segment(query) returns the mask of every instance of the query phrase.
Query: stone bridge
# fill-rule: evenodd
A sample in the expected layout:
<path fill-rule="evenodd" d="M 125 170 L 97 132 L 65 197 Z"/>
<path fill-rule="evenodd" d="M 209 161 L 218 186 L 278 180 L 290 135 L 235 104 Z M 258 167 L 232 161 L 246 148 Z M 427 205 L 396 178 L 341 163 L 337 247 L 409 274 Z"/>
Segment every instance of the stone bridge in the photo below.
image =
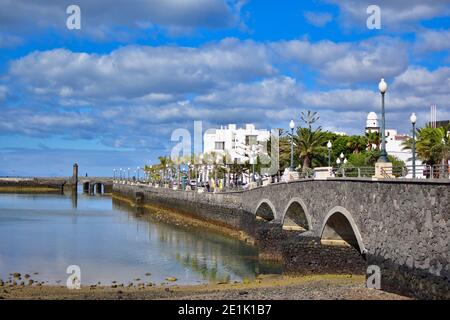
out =
<path fill-rule="evenodd" d="M 450 246 L 449 241 L 450 221 L 450 180 L 430 180 L 386 179 L 378 180 L 345 178 L 347 179 L 303 180 L 286 183 L 278 183 L 241 192 L 215 193 L 201 193 L 144 186 L 114 185 L 114 194 L 131 198 L 139 203 L 171 208 L 210 221 L 254 235 L 260 254 L 281 257 L 287 269 L 313 269 L 328 273 L 338 270 L 365 272 L 368 265 L 379 269 L 381 274 L 381 287 L 386 290 L 425 298 L 436 297 L 450 299 Z"/>
<path fill-rule="evenodd" d="M 111 178 L 99 177 L 79 177 L 78 180 L 78 184 L 82 185 L 83 187 L 83 192 L 92 193 L 90 194 L 97 193 L 111 193 L 112 191 L 113 183 L 113 179 Z"/>
<path fill-rule="evenodd" d="M 307 231 L 301 233 L 301 237 L 309 237 L 320 239 L 323 244 L 348 244 L 357 249 L 366 259 L 368 265 L 378 265 L 384 273 L 382 278 L 392 284 L 398 282 L 409 283 L 412 292 L 423 286 L 420 279 L 429 279 L 430 290 L 450 298 L 450 246 L 449 242 L 450 222 L 450 181 L 382 180 L 378 181 L 357 179 L 329 179 L 324 181 L 314 180 L 305 180 L 276 184 L 247 191 L 242 193 L 242 203 L 244 211 L 250 212 L 263 221 L 268 221 L 276 229 Z"/>

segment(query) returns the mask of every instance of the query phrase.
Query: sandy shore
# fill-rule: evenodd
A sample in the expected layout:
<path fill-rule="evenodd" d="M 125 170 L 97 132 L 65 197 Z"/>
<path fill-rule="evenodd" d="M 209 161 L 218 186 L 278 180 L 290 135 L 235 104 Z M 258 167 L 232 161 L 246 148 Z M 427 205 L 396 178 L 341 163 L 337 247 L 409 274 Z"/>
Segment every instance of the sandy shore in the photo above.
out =
<path fill-rule="evenodd" d="M 233 299 L 250 299 L 254 300 L 269 299 L 335 299 L 388 300 L 409 299 L 395 294 L 365 288 L 364 276 L 338 275 L 321 275 L 294 277 L 271 275 L 257 277 L 253 282 L 239 283 L 225 283 L 185 286 L 170 285 L 150 286 L 143 284 L 139 286 L 125 287 L 118 285 L 113 287 L 97 286 L 83 286 L 78 290 L 70 290 L 62 286 L 47 286 L 43 285 L 17 286 L 3 285 L 0 289 L 0 299 L 87 299 L 91 300 L 106 299 L 189 299 L 201 300 L 216 299 L 220 300 Z"/>

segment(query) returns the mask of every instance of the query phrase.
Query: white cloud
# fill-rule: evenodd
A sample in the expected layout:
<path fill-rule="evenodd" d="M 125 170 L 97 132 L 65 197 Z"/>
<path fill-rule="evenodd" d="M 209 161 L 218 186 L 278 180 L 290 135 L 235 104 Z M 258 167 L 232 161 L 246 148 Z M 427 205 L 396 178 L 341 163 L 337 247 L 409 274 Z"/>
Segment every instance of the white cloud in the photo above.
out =
<path fill-rule="evenodd" d="M 94 37 L 98 39 L 104 38 L 125 39 L 132 35 L 123 30 L 124 28 L 139 29 L 149 29 L 159 26 L 171 32 L 185 32 L 200 28 L 228 28 L 238 25 L 240 21 L 239 10 L 242 5 L 240 1 L 216 0 L 141 0 L 131 3 L 126 0 L 117 0 L 113 2 L 105 0 L 79 0 L 75 2 L 81 10 L 82 27 L 78 35 Z M 67 6 L 74 3 L 57 0 L 36 1 L 18 0 L 2 0 L 0 4 L 0 27 L 5 30 L 21 32 L 28 31 L 50 27 L 60 32 L 66 32 Z"/>
<path fill-rule="evenodd" d="M 0 85 L 0 102 L 4 100 L 5 100 L 6 97 L 8 92 L 8 88 L 6 86 L 2 85 Z"/>
<path fill-rule="evenodd" d="M 104 55 L 76 53 L 61 48 L 43 52 L 35 52 L 11 63 L 10 75 L 15 81 L 25 83 L 34 93 L 42 95 L 54 94 L 63 97 L 88 97 L 93 99 L 114 98 L 166 98 L 170 95 L 194 93 L 200 93 L 232 81 L 247 81 L 259 77 L 273 75 L 276 71 L 269 62 L 264 48 L 250 41 L 240 42 L 233 39 L 226 39 L 218 43 L 197 48 L 179 47 L 170 47 L 128 46 Z"/>
<path fill-rule="evenodd" d="M 425 30 L 417 33 L 415 45 L 417 51 L 443 51 L 450 50 L 450 30 Z"/>
<path fill-rule="evenodd" d="M 414 93 L 417 95 L 425 95 L 450 94 L 450 67 L 442 67 L 432 71 L 430 71 L 422 67 L 412 66 L 407 70 L 396 78 L 393 85 L 395 89 L 404 92 L 409 92 Z"/>
<path fill-rule="evenodd" d="M 336 58 L 344 56 L 351 48 L 351 43 L 337 43 L 327 40 L 320 41 L 313 43 L 307 40 L 290 40 L 288 41 L 282 41 L 272 42 L 270 45 L 271 49 L 281 58 L 286 60 L 304 64 L 308 64 L 316 67 L 328 62 L 334 61 Z"/>
<path fill-rule="evenodd" d="M 2 33 L 0 33 L 0 48 L 13 48 L 18 46 L 22 44 L 23 42 L 23 40 L 19 37 L 13 35 Z"/>
<path fill-rule="evenodd" d="M 354 43 L 342 42 L 344 43 L 338 43 L 326 40 L 313 43 L 306 40 L 296 40 L 275 42 L 270 45 L 278 56 L 289 61 L 313 66 L 322 76 L 323 82 L 333 82 L 338 85 L 362 82 L 373 82 L 378 80 L 382 77 L 388 78 L 392 78 L 404 71 L 408 64 L 408 48 L 406 44 L 399 40 L 386 37 L 377 37 L 368 40 Z"/>
<path fill-rule="evenodd" d="M 333 16 L 329 13 L 325 12 L 318 12 L 306 11 L 308 12 L 304 12 L 304 17 L 306 18 L 307 22 L 317 27 L 323 27 L 333 20 Z"/>
<path fill-rule="evenodd" d="M 411 30 L 417 26 L 418 21 L 430 19 L 437 17 L 444 17 L 450 15 L 450 8 L 448 0 L 435 0 L 431 1 L 415 0 L 379 0 L 375 3 L 371 0 L 324 0 L 338 5 L 340 9 L 341 15 L 340 20 L 342 24 L 347 26 L 352 25 L 358 25 L 362 28 L 366 28 L 366 22 L 368 15 L 366 12 L 367 6 L 375 4 L 381 8 L 382 28 L 402 31 Z"/>
<path fill-rule="evenodd" d="M 407 48 L 402 42 L 390 39 L 376 38 L 375 39 L 361 42 L 357 46 L 350 50 L 343 56 L 333 61 L 326 62 L 323 73 L 327 79 L 334 79 L 339 81 L 354 82 L 366 81 L 373 82 L 378 81 L 381 77 L 388 78 L 393 78 L 405 70 L 408 65 L 408 53 Z"/>
<path fill-rule="evenodd" d="M 294 106 L 300 102 L 300 97 L 302 89 L 297 83 L 295 79 L 288 77 L 281 77 L 279 78 L 272 78 L 250 83 L 242 83 L 220 90 L 214 90 L 213 92 L 197 97 L 194 102 L 198 103 L 210 105 L 245 108 L 272 108 L 276 106 L 283 108 L 290 106 Z"/>
<path fill-rule="evenodd" d="M 78 53 L 63 49 L 35 52 L 11 62 L 3 87 L 12 92 L 22 92 L 26 104 L 18 108 L 6 108 L 0 117 L 0 133 L 15 133 L 34 136 L 61 135 L 88 139 L 99 138 L 105 145 L 119 147 L 164 147 L 170 144 L 170 133 L 176 128 L 191 128 L 193 120 L 203 120 L 208 125 L 252 122 L 268 128 L 284 127 L 292 117 L 298 118 L 301 110 L 309 109 L 319 111 L 324 128 L 355 133 L 363 130 L 365 115 L 370 111 L 378 111 L 381 105 L 376 85 L 381 77 L 386 77 L 390 88 L 386 99 L 389 115 L 389 125 L 400 128 L 407 126 L 403 119 L 413 110 L 419 111 L 432 102 L 444 105 L 450 100 L 448 67 L 432 71 L 417 67 L 408 67 L 407 49 L 401 41 L 390 38 L 374 38 L 369 40 L 353 43 L 337 43 L 329 41 L 312 42 L 307 40 L 296 40 L 264 43 L 227 39 L 198 47 L 152 46 L 127 46 L 106 54 Z M 302 83 L 303 70 L 307 68 L 314 71 L 314 83 Z M 299 71 L 299 78 L 289 74 L 291 68 Z M 327 86 L 315 86 L 326 80 Z M 420 84 L 419 90 L 411 83 Z"/>

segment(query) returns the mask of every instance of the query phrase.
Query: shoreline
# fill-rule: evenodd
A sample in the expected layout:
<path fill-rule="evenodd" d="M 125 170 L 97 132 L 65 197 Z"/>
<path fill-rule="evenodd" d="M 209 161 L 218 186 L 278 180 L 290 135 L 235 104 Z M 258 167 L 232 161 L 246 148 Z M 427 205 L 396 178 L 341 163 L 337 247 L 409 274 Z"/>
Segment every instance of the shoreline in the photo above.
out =
<path fill-rule="evenodd" d="M 31 187 L 13 186 L 0 186 L 0 193 L 23 193 L 36 194 L 45 193 L 43 194 L 50 193 L 61 193 L 61 189 L 60 188 L 42 187 L 35 186 Z"/>
<path fill-rule="evenodd" d="M 271 275 L 260 275 L 253 281 L 247 281 L 236 283 L 214 283 L 195 285 L 178 285 L 174 284 L 154 285 L 150 286 L 145 284 L 131 287 L 123 287 L 119 285 L 105 286 L 87 285 L 78 290 L 70 290 L 63 286 L 46 285 L 40 286 L 6 286 L 0 287 L 0 299 L 11 299 L 16 300 L 20 299 L 57 300 L 94 300 L 113 299 L 118 300 L 125 299 L 138 300 L 142 299 L 151 300 L 175 300 L 179 299 L 192 300 L 234 300 L 238 299 L 243 300 L 247 299 L 256 300 L 281 300 L 290 299 L 294 300 L 323 299 L 353 300 L 357 299 L 368 300 L 405 300 L 411 298 L 383 291 L 365 288 L 365 277 L 360 275 L 346 275 L 326 274 L 324 275 L 293 276 Z"/>
<path fill-rule="evenodd" d="M 144 210 L 144 216 L 147 215 L 160 221 L 186 227 L 207 229 L 208 231 L 213 232 L 239 240 L 247 243 L 253 245 L 255 244 L 255 239 L 243 231 L 219 224 L 217 222 L 205 220 L 197 216 L 183 212 L 179 212 L 176 210 L 148 204 L 137 205 L 135 201 L 126 197 L 118 195 L 116 192 L 111 195 L 112 200 L 122 203 L 132 209 L 136 208 L 140 208 Z"/>

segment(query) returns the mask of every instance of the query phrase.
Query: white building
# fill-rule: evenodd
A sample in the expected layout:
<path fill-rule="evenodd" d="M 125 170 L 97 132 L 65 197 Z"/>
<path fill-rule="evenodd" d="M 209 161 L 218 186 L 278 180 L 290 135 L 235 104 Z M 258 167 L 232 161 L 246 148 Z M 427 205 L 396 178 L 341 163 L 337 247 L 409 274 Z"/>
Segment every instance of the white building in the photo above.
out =
<path fill-rule="evenodd" d="M 223 126 L 219 129 L 208 129 L 204 135 L 204 153 L 209 153 L 214 152 L 218 154 L 228 154 L 233 162 L 243 163 L 250 160 L 248 156 L 246 156 L 246 149 L 253 145 L 262 145 L 270 139 L 270 131 L 263 129 L 256 129 L 253 124 L 247 124 L 242 128 L 237 128 L 236 124 L 230 124 L 227 126 Z"/>
<path fill-rule="evenodd" d="M 410 138 L 408 135 L 398 134 L 397 130 L 393 129 L 385 129 L 386 145 L 386 150 L 388 154 L 394 156 L 399 159 L 403 161 L 408 165 L 412 165 L 412 162 L 410 160 L 412 157 L 412 150 L 403 150 L 403 142 Z"/>
<path fill-rule="evenodd" d="M 379 132 L 380 130 L 380 128 L 378 122 L 378 117 L 376 113 L 374 112 L 370 112 L 367 117 L 366 124 L 365 132 L 367 133 L 374 132 Z"/>
<path fill-rule="evenodd" d="M 408 168 L 412 168 L 412 150 L 403 150 L 403 142 L 410 138 L 410 136 L 405 134 L 399 134 L 396 129 L 385 129 L 386 149 L 388 155 L 394 156 L 405 163 Z M 378 117 L 375 112 L 370 112 L 367 117 L 365 129 L 366 133 L 375 132 L 380 132 L 380 127 L 378 121 Z M 422 162 L 420 159 L 416 159 L 416 168 L 418 177 L 420 177 L 422 172 Z M 377 146 L 373 146 L 374 148 Z"/>

